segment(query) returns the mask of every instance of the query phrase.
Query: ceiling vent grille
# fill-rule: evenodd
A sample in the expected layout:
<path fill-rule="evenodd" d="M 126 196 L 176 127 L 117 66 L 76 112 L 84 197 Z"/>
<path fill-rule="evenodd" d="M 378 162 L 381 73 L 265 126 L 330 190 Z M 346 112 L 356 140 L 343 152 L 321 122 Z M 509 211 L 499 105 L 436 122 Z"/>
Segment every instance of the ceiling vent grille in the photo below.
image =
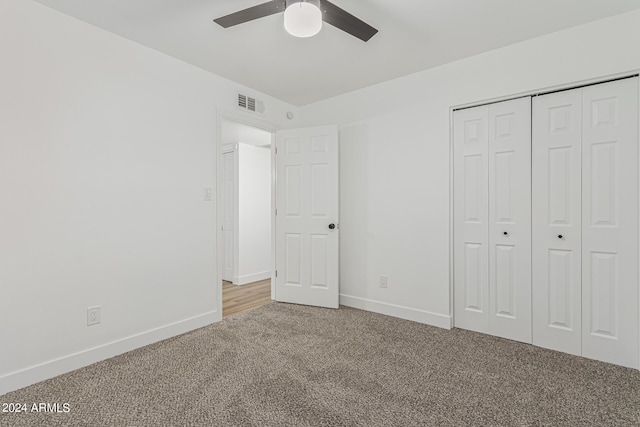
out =
<path fill-rule="evenodd" d="M 240 109 L 256 113 L 263 114 L 265 109 L 263 102 L 252 97 L 239 93 L 238 92 L 237 103 L 237 107 Z"/>

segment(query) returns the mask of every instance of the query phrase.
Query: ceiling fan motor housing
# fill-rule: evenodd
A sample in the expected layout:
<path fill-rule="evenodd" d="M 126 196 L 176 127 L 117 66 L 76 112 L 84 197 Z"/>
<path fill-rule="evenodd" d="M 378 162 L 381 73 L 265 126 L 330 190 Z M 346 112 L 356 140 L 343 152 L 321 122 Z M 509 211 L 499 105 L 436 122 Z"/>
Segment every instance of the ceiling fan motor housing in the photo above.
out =
<path fill-rule="evenodd" d="M 321 5 L 319 0 L 286 0 L 285 3 L 286 8 L 296 3 L 309 3 L 314 5 L 320 9 Z"/>
<path fill-rule="evenodd" d="M 320 0 L 286 0 L 285 4 L 286 8 L 284 14 L 284 26 L 287 32 L 296 37 L 300 37 L 304 38 L 313 36 L 321 30 L 323 21 L 322 12 L 320 8 Z"/>

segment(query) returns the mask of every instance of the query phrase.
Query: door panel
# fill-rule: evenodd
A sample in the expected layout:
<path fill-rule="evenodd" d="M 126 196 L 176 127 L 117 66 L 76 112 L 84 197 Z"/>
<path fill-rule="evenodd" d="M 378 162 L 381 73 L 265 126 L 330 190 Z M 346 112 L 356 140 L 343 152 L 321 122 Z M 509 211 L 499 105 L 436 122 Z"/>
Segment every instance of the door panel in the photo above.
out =
<path fill-rule="evenodd" d="M 517 294 L 516 283 L 514 272 L 515 266 L 515 246 L 511 245 L 496 245 L 495 248 L 495 282 L 495 306 L 493 312 L 495 316 L 512 319 L 516 319 L 516 303 L 515 298 Z"/>
<path fill-rule="evenodd" d="M 235 252 L 234 241 L 234 222 L 236 206 L 235 189 L 235 163 L 236 151 L 223 153 L 222 168 L 223 183 L 222 187 L 224 204 L 223 209 L 223 239 L 224 249 L 222 279 L 228 281 L 233 281 Z"/>
<path fill-rule="evenodd" d="M 454 112 L 454 260 L 454 319 L 456 327 L 490 334 L 489 321 L 488 252 L 488 173 L 487 169 L 488 141 L 488 107 L 483 106 Z"/>
<path fill-rule="evenodd" d="M 339 286 L 338 267 L 339 263 L 338 192 L 338 135 L 336 125 L 315 128 L 299 129 L 277 132 L 276 159 L 277 168 L 276 191 L 276 301 L 337 308 L 339 303 Z M 334 228 L 329 228 L 329 224 L 336 224 Z"/>
<path fill-rule="evenodd" d="M 532 248 L 533 344 L 577 355 L 581 354 L 581 188 L 581 127 L 582 95 L 581 89 L 576 89 L 532 98 L 532 192 L 533 213 L 532 228 L 533 235 Z"/>
<path fill-rule="evenodd" d="M 285 236 L 285 260 L 284 277 L 283 277 L 285 285 L 290 286 L 302 286 L 301 278 L 302 276 L 301 249 L 301 234 L 295 233 L 287 233 Z"/>
<path fill-rule="evenodd" d="M 582 233 L 583 283 L 582 354 L 587 357 L 630 367 L 638 367 L 638 108 L 638 79 L 634 78 L 583 88 L 582 154 L 583 188 L 582 195 L 583 217 Z"/>
<path fill-rule="evenodd" d="M 489 284 L 490 306 L 490 330 L 493 335 L 524 342 L 531 343 L 531 105 L 530 97 L 492 104 L 488 108 L 488 137 L 489 223 Z"/>
<path fill-rule="evenodd" d="M 605 253 L 591 252 L 590 266 L 591 266 L 590 276 L 588 280 L 590 288 L 585 291 L 591 295 L 591 304 L 587 310 L 590 314 L 591 320 L 588 330 L 592 335 L 608 338 L 619 339 L 618 333 L 619 327 L 618 309 L 620 304 L 617 298 L 619 291 L 618 266 L 618 253 Z"/>
<path fill-rule="evenodd" d="M 314 234 L 311 237 L 311 281 L 310 286 L 315 287 L 328 288 L 327 273 L 329 269 L 327 263 L 329 256 L 328 236 L 325 234 L 320 235 Z"/>
<path fill-rule="evenodd" d="M 483 252 L 484 246 L 480 244 L 466 243 L 464 247 L 464 262 L 463 279 L 461 282 L 461 286 L 464 297 L 460 301 L 464 310 L 473 312 L 482 313 L 484 305 L 482 301 L 487 301 L 484 297 L 486 282 L 482 280 L 485 274 L 484 262 L 485 258 Z"/>
<path fill-rule="evenodd" d="M 548 281 L 546 289 L 548 293 L 548 307 L 544 307 L 547 313 L 546 324 L 549 327 L 563 330 L 570 333 L 573 329 L 580 327 L 576 323 L 573 315 L 576 311 L 572 305 L 575 299 L 574 294 L 572 275 L 575 269 L 574 265 L 576 253 L 570 250 L 556 250 L 550 249 L 548 252 Z M 536 343 L 536 338 L 534 335 L 534 343 Z"/>

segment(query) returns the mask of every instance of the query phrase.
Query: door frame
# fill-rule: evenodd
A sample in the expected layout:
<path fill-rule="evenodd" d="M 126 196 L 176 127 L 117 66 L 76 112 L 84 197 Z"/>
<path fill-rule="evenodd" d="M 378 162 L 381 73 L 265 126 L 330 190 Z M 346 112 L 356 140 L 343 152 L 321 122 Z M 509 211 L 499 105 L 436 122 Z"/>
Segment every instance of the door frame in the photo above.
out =
<path fill-rule="evenodd" d="M 222 274 L 223 258 L 222 258 L 224 239 L 222 228 L 223 221 L 222 178 L 221 180 L 223 146 L 222 135 L 222 127 L 225 122 L 232 122 L 263 130 L 271 134 L 271 260 L 271 299 L 275 300 L 275 235 L 276 231 L 275 226 L 276 179 L 275 132 L 283 128 L 260 117 L 252 117 L 244 113 L 218 108 L 216 112 L 216 157 L 215 161 L 216 169 L 215 173 L 216 181 L 216 205 L 215 209 L 216 215 L 216 271 L 216 309 L 214 317 L 216 322 L 222 320 L 223 316 L 222 301 Z"/>
<path fill-rule="evenodd" d="M 475 107 L 488 104 L 500 102 L 527 96 L 535 96 L 553 92 L 573 89 L 584 86 L 605 83 L 609 81 L 637 76 L 640 78 L 640 68 L 623 72 L 605 75 L 562 84 L 554 85 L 508 95 L 455 105 L 449 107 L 449 225 L 449 308 L 451 329 L 455 326 L 454 297 L 454 220 L 454 205 L 453 201 L 454 193 L 454 188 L 453 184 L 454 176 L 453 139 L 454 111 L 462 109 Z M 640 312 L 640 293 L 639 291 L 638 306 Z M 639 86 L 638 97 L 640 106 L 640 85 Z M 639 121 L 640 123 L 640 109 L 638 107 Z M 638 355 L 639 364 L 640 366 L 640 351 Z M 640 255 L 637 263 L 640 267 Z M 640 166 L 640 149 L 638 163 Z M 640 226 L 640 215 L 638 221 Z M 639 212 L 640 210 L 640 200 L 639 202 Z M 640 144 L 640 135 L 638 143 Z M 638 178 L 640 183 L 640 174 Z"/>

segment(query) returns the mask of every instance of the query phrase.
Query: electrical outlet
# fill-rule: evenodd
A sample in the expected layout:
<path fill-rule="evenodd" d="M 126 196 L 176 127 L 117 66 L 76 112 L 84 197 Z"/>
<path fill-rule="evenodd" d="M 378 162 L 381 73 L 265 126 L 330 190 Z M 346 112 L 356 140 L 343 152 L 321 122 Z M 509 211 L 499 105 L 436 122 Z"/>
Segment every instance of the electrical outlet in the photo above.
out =
<path fill-rule="evenodd" d="M 98 324 L 101 322 L 101 306 L 95 306 L 93 307 L 88 307 L 87 310 L 87 326 Z"/>
<path fill-rule="evenodd" d="M 382 275 L 381 275 L 379 279 L 379 284 L 380 288 L 387 288 L 388 280 L 388 276 Z"/>

